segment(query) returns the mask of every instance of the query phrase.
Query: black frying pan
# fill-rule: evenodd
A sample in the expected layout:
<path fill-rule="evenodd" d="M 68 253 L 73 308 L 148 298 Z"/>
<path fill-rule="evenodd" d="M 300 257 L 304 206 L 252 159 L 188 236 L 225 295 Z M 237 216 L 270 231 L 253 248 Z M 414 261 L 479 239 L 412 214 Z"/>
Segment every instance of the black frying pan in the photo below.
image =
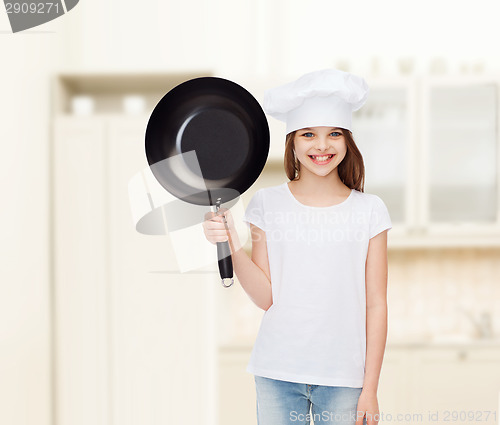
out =
<path fill-rule="evenodd" d="M 202 77 L 186 81 L 175 87 L 162 98 L 153 110 L 146 129 L 145 148 L 148 162 L 155 177 L 166 190 L 179 199 L 197 205 L 216 206 L 217 212 L 221 204 L 232 201 L 247 190 L 258 178 L 267 160 L 269 149 L 269 129 L 266 117 L 259 103 L 246 89 L 231 81 L 216 77 Z M 220 275 L 224 286 L 231 286 L 233 282 L 233 270 L 228 241 L 217 244 L 218 259 Z M 224 279 L 231 279 L 231 285 L 224 285 Z M 194 153 L 196 160 L 191 162 Z"/>

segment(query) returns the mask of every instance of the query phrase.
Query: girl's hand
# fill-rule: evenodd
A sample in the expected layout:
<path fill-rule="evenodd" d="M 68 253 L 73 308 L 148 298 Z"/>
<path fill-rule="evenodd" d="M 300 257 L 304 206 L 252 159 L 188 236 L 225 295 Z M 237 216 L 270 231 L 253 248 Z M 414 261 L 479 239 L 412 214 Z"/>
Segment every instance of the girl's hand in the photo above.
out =
<path fill-rule="evenodd" d="M 202 223 L 205 235 L 208 241 L 214 244 L 221 242 L 229 241 L 233 252 L 241 247 L 238 235 L 236 231 L 233 218 L 229 210 L 225 208 L 220 208 L 217 214 L 213 212 L 207 212 L 205 215 L 205 221 Z M 222 218 L 223 214 L 226 219 L 229 232 L 228 232 Z"/>
<path fill-rule="evenodd" d="M 365 392 L 363 389 L 358 400 L 356 421 L 355 425 L 363 425 L 363 418 L 366 417 L 367 425 L 377 425 L 379 421 L 379 410 L 377 397 L 376 393 L 372 392 Z"/>

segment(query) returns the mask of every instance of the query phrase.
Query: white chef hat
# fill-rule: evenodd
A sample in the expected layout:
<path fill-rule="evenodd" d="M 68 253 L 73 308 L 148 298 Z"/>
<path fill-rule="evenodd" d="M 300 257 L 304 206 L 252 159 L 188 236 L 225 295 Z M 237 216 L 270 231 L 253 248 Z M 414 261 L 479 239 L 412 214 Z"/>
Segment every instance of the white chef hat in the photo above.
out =
<path fill-rule="evenodd" d="M 343 128 L 351 130 L 351 124 L 352 112 L 360 109 L 367 100 L 369 89 L 364 79 L 344 71 L 333 69 L 325 69 L 305 74 L 295 81 L 267 90 L 264 95 L 263 109 L 267 114 L 286 123 L 286 134 L 305 127 L 326 126 Z"/>

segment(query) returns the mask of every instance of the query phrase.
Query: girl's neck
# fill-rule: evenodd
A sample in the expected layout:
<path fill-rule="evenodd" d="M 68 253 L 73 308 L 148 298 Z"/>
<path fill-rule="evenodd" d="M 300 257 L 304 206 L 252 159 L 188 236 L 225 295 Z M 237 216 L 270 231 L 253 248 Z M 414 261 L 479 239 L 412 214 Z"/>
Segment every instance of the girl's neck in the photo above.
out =
<path fill-rule="evenodd" d="M 306 194 L 311 197 L 324 197 L 325 193 L 333 195 L 342 196 L 350 193 L 350 188 L 341 181 L 338 175 L 337 169 L 336 169 L 326 176 L 321 176 L 308 172 L 302 172 L 299 179 L 291 182 L 290 186 L 294 187 L 298 192 Z"/>

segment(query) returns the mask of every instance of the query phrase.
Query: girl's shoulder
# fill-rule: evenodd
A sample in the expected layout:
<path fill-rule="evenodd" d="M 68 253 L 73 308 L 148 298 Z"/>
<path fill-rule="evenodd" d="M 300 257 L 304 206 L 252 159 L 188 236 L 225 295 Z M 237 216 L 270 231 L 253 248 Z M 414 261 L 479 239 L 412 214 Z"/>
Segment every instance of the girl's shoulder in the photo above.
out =
<path fill-rule="evenodd" d="M 373 193 L 362 192 L 357 190 L 353 190 L 353 196 L 359 205 L 363 205 L 365 207 L 370 209 L 378 207 L 385 204 L 381 197 Z"/>
<path fill-rule="evenodd" d="M 372 193 L 357 191 L 359 190 L 354 189 L 353 192 L 353 193 L 357 198 L 362 199 L 368 201 L 372 200 L 376 197 L 378 197 L 378 196 Z"/>
<path fill-rule="evenodd" d="M 280 184 L 266 187 L 260 188 L 254 193 L 257 195 L 266 197 L 270 196 L 270 197 L 286 193 L 286 186 L 284 185 L 288 184 L 286 182 Z"/>

